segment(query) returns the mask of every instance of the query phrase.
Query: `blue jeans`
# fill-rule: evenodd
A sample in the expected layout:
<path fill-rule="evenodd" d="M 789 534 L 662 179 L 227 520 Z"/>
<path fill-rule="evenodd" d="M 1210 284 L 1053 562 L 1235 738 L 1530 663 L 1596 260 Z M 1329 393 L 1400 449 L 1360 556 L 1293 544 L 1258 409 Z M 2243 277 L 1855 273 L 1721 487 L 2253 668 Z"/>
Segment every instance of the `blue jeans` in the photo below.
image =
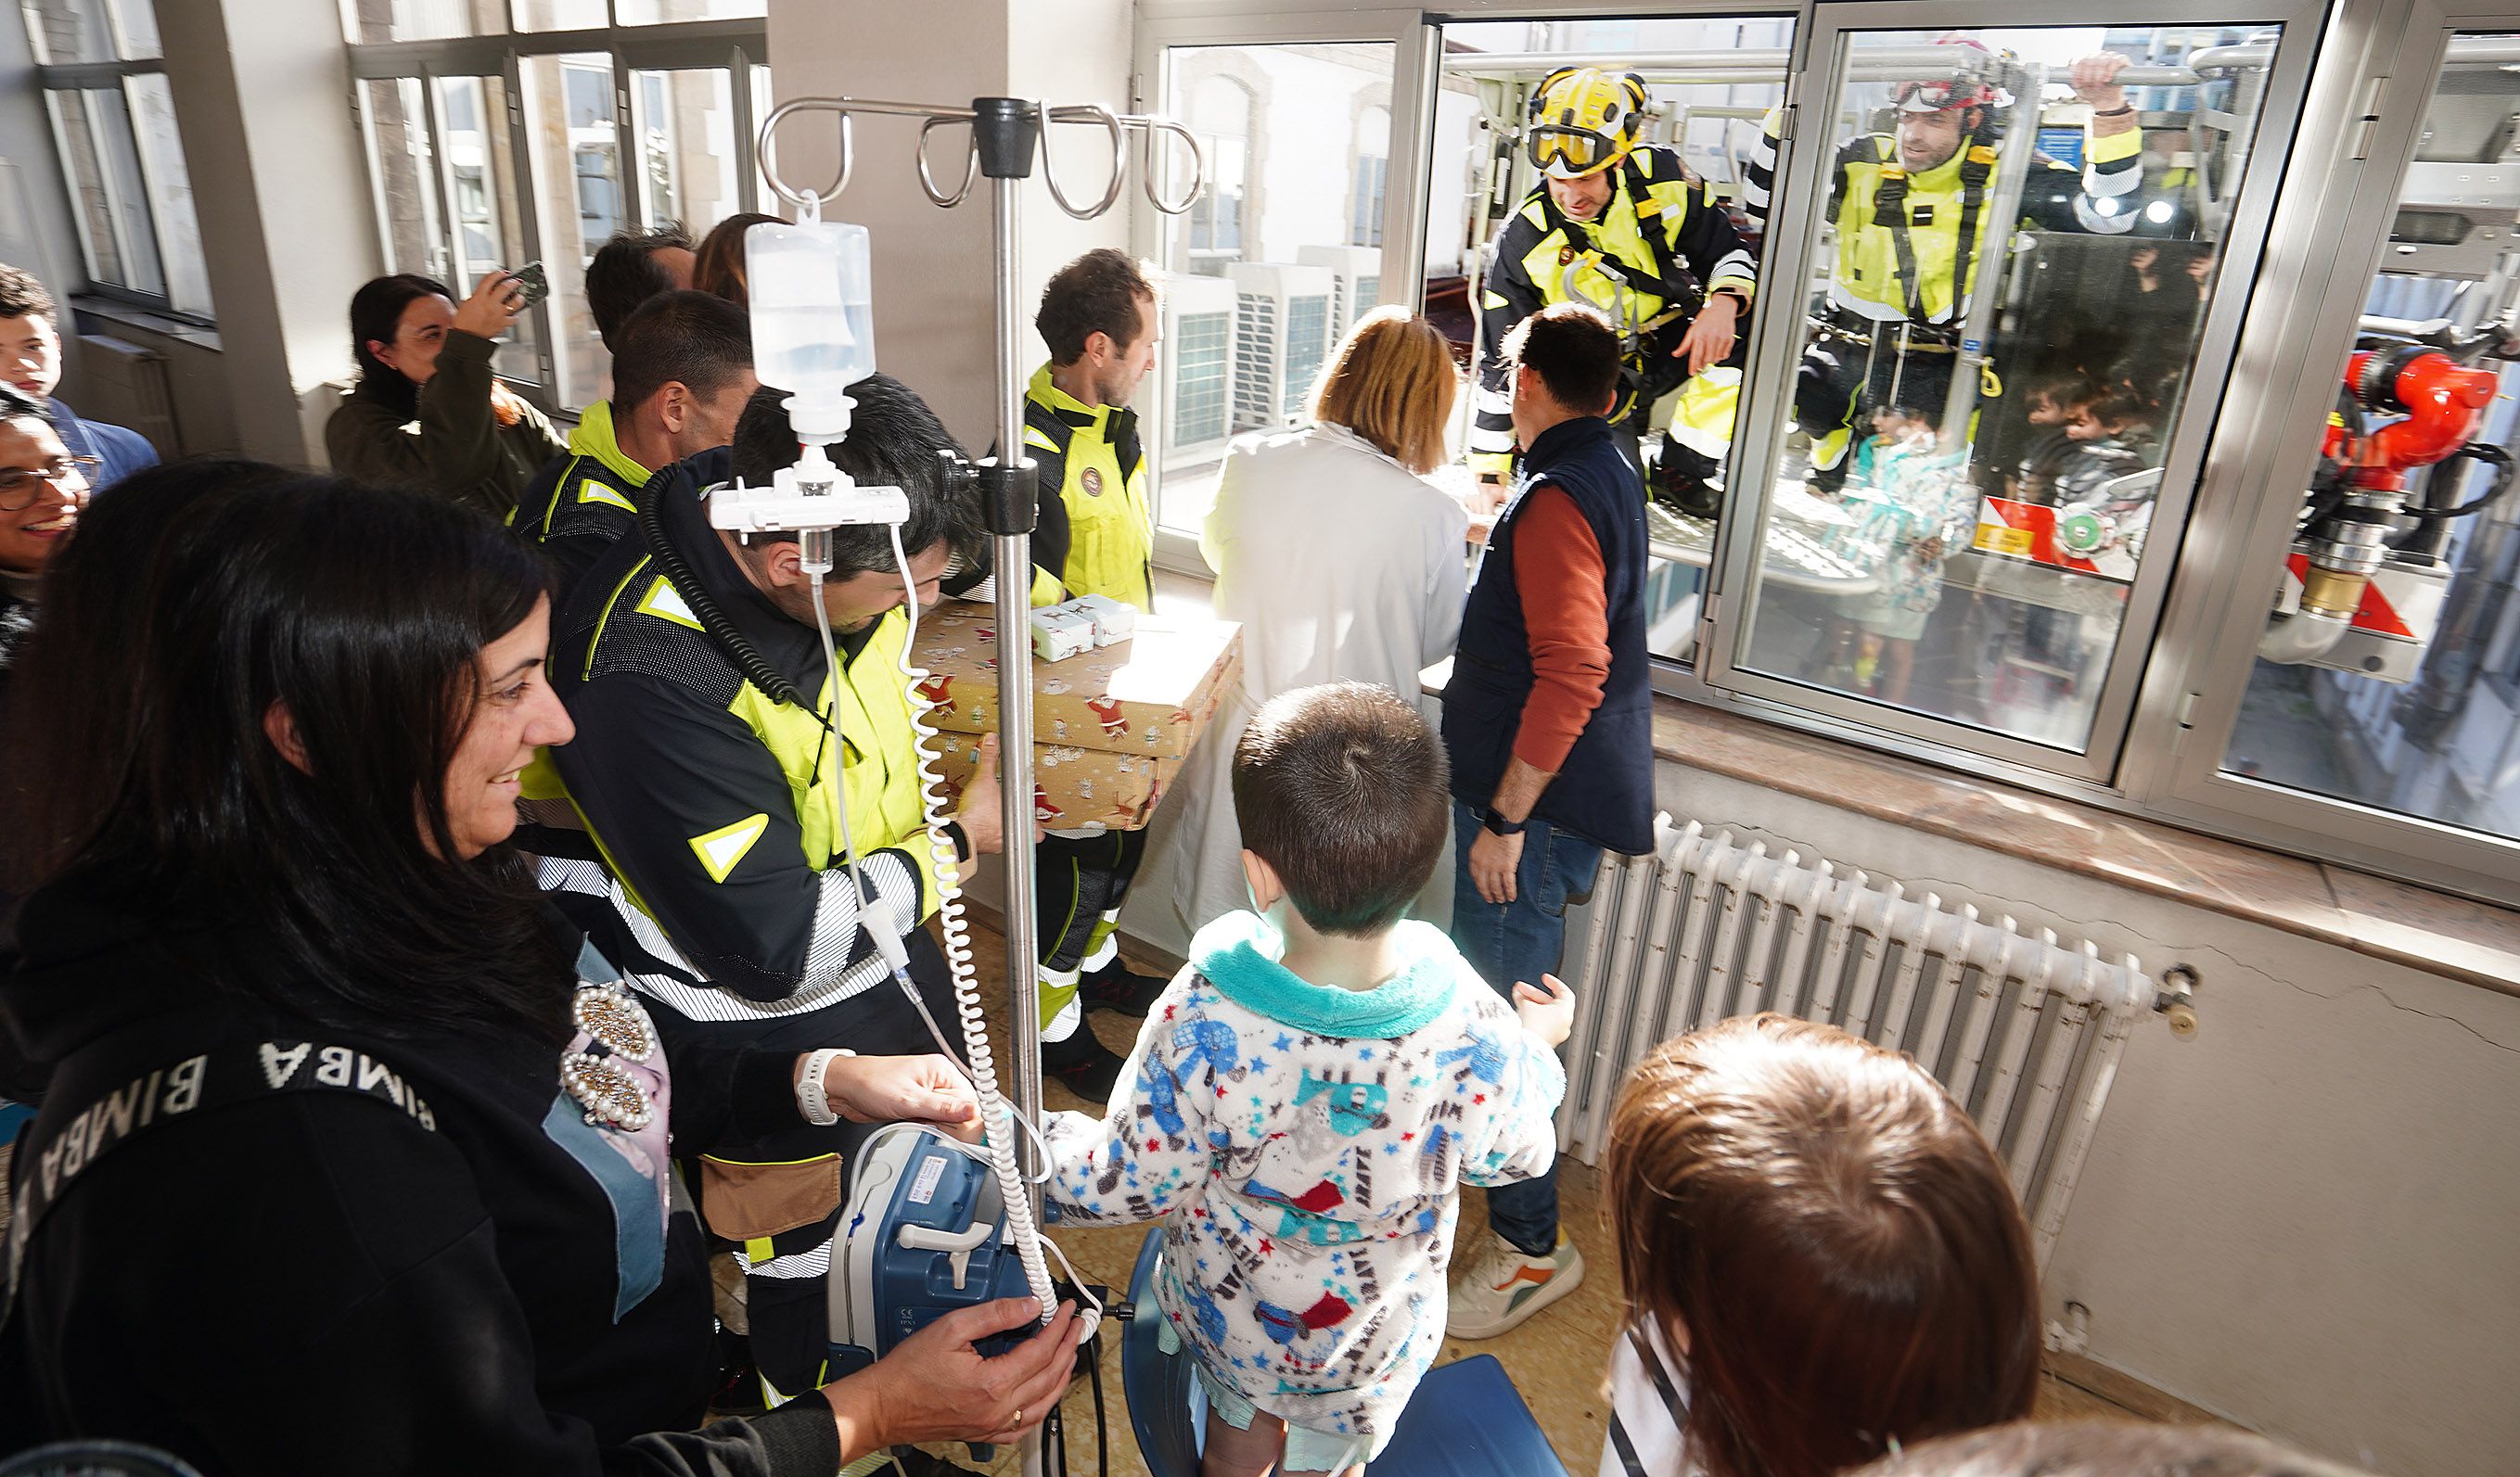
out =
<path fill-rule="evenodd" d="M 1512 903 L 1493 906 L 1481 898 L 1469 873 L 1470 846 L 1483 829 L 1477 812 L 1456 799 L 1454 810 L 1457 864 L 1451 936 L 1468 963 L 1508 1001 L 1516 982 L 1538 983 L 1542 975 L 1558 971 L 1563 952 L 1564 915 L 1571 894 L 1589 896 L 1600 860 L 1599 846 L 1535 819 L 1526 826 Z M 1487 1196 L 1491 1226 L 1499 1235 L 1527 1254 L 1544 1257 L 1554 1251 L 1558 1232 L 1558 1201 L 1553 1169 L 1539 1178 L 1490 1189 Z"/>

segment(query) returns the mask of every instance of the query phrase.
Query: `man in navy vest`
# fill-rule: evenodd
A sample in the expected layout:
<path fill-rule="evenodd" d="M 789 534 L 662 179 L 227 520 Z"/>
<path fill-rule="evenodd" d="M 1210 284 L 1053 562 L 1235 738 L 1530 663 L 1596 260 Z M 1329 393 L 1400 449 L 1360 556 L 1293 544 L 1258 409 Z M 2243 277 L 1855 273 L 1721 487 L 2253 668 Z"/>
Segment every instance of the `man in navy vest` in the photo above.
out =
<path fill-rule="evenodd" d="M 1608 321 L 1583 305 L 1557 304 L 1529 317 L 1504 340 L 1512 380 L 1512 418 L 1522 456 L 1520 477 L 1490 537 L 1465 605 L 1461 643 L 1445 696 L 1442 730 L 1451 760 L 1458 865 L 1451 934 L 1466 959 L 1502 993 L 1558 968 L 1567 902 L 1590 894 L 1602 850 L 1641 855 L 1652 844 L 1650 695 L 1642 595 L 1647 563 L 1642 495 L 1605 417 L 1618 391 L 1622 344 Z M 1448 1335 L 1468 1340 L 1499 1336 L 1574 1289 L 1585 1274 L 1580 1251 L 1560 1234 L 1554 1174 L 1487 1192 L 1493 1238 L 1452 1291 Z"/>

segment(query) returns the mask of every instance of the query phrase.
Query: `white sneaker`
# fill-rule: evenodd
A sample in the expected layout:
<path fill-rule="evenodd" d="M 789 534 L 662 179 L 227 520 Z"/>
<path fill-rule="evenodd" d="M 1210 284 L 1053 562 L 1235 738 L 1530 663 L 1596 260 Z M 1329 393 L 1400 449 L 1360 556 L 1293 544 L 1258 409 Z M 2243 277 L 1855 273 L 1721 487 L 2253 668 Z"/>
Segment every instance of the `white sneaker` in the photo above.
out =
<path fill-rule="evenodd" d="M 1447 1337 L 1480 1341 L 1502 1335 L 1576 1289 L 1585 1277 L 1585 1264 L 1580 1251 L 1561 1231 L 1553 1254 L 1546 1257 L 1529 1255 L 1490 1232 L 1487 1245 L 1450 1291 Z"/>

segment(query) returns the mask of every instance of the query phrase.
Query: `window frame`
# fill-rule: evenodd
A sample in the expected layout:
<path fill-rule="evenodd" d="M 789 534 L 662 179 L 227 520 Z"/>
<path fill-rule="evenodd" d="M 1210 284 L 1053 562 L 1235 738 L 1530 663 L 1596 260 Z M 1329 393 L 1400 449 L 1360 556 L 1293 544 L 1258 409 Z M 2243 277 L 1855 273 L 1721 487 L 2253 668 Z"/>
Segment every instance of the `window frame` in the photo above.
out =
<path fill-rule="evenodd" d="M 1359 43 L 1393 45 L 1393 73 L 1389 93 L 1379 104 L 1389 110 L 1390 136 L 1377 304 L 1422 301 L 1423 207 L 1431 132 L 1418 114 L 1430 109 L 1440 32 L 1423 11 L 1398 8 L 1350 8 L 1326 0 L 1297 0 L 1264 14 L 1227 11 L 1213 0 L 1140 0 L 1132 79 L 1132 107 L 1175 111 L 1185 102 L 1170 97 L 1168 52 L 1177 47 Z M 1204 579 L 1213 577 L 1193 534 L 1167 527 L 1157 516 L 1152 557 L 1157 567 Z M 1148 207 L 1132 209 L 1130 243 L 1133 253 L 1148 261 L 1163 260 L 1168 217 Z M 1169 378 L 1157 373 L 1142 390 L 1141 425 L 1159 428 L 1169 425 Z M 1159 446 L 1149 458 L 1149 491 L 1159 510 L 1163 476 Z M 1252 193 L 1246 176 L 1244 230 L 1249 231 Z M 1255 138 L 1249 168 L 1259 163 Z M 1400 201 L 1410 204 L 1395 215 Z"/>
<path fill-rule="evenodd" d="M 1984 758 L 2007 760 L 2033 770 L 2105 785 L 2118 771 L 2145 666 L 2151 659 L 2176 558 L 2175 547 L 2147 548 L 2127 596 L 2084 749 L 2079 752 L 1800 683 L 1748 665 L 1743 658 L 1769 513 L 1767 496 L 1790 422 L 1790 396 L 1779 394 L 1746 411 L 1736 425 L 1727 505 L 1702 617 L 1696 663 L 1685 676 L 1658 664 L 1657 675 L 1673 690 L 1717 692 L 1812 712 Z M 2223 273 L 2197 337 L 2187 396 L 2164 454 L 2162 489 L 2151 519 L 2156 530 L 2182 529 L 2196 494 L 2205 448 L 2217 429 L 2212 410 L 2230 372 L 2229 355 L 2249 307 L 2254 271 L 2270 226 L 2285 152 L 2297 127 L 2321 24 L 2318 5 L 2244 0 L 2216 15 L 2215 24 L 2283 23 L 2250 155 L 2262 163 L 2248 174 L 2223 240 Z M 1875 5 L 1821 3 L 1796 34 L 1787 104 L 1797 121 L 1781 164 L 1762 281 L 1773 283 L 1811 281 L 1824 229 L 1816 212 L 1838 143 L 1832 127 L 1845 44 L 1886 29 L 1926 32 L 1985 26 L 1989 8 L 1975 3 L 1908 5 L 1889 15 Z M 1754 322 L 1749 363 L 1773 369 L 1799 357 L 1802 325 L 1798 314 L 1768 312 Z M 2116 0 L 2107 18 L 2110 25 L 2177 24 L 2195 18 L 2194 6 L 2149 0 Z M 2052 0 L 2005 11 L 2006 28 L 2074 25 L 2087 18 Z"/>
<path fill-rule="evenodd" d="M 453 232 L 461 228 L 450 211 L 433 82 L 441 78 L 503 77 L 509 113 L 509 176 L 516 180 L 520 260 L 546 259 L 539 170 L 525 110 L 524 67 L 533 58 L 601 54 L 608 59 L 611 75 L 611 127 L 622 228 L 644 230 L 654 224 L 630 93 L 638 71 L 715 70 L 726 72 L 735 137 L 754 138 L 759 122 L 752 68 L 769 66 L 766 18 L 740 18 L 674 22 L 625 23 L 562 30 L 518 31 L 402 42 L 345 43 L 356 121 L 363 139 L 374 138 L 365 82 L 420 78 L 432 141 L 440 159 L 426 187 L 438 192 L 438 248 L 455 260 Z M 547 413 L 569 414 L 573 408 L 562 403 L 552 297 L 532 309 L 534 372 L 530 377 L 503 368 L 502 379 Z M 758 170 L 734 170 L 739 210 L 763 209 Z M 391 236 L 380 181 L 371 179 L 381 258 Z"/>
<path fill-rule="evenodd" d="M 1899 727 L 1877 703 L 1824 708 L 1783 684 L 1777 693 L 1712 684 L 1699 669 L 1656 662 L 1655 689 L 1689 701 L 2049 795 L 2510 905 L 2520 904 L 2520 844 L 2220 773 L 2268 609 L 2231 571 L 2274 566 L 2312 464 L 2332 388 L 2294 372 L 2302 362 L 2341 362 L 2381 251 L 2450 30 L 2520 29 L 2520 15 L 2455 9 L 2456 0 L 2342 0 L 2334 6 L 2249 6 L 2286 23 L 2290 127 L 2264 121 L 2251 153 L 2270 163 L 2247 183 L 2228 240 L 2245 235 L 2253 259 L 2228 267 L 2198 347 L 2199 363 L 2219 363 L 2220 396 L 2195 395 L 2185 406 L 2171 454 L 2189 458 L 2183 527 L 2164 547 L 2143 629 L 2121 628 L 2137 675 L 2093 722 L 2115 726 L 2109 763 L 2062 764 L 2068 752 L 2027 742 L 1992 743 L 1957 725 Z M 1255 0 L 1140 0 L 1134 103 L 1160 108 L 1169 46 L 1396 40 L 1381 301 L 1420 301 L 1441 23 L 1466 21 L 1792 15 L 1797 27 L 1788 102 L 1802 103 L 1822 6 L 1596 0 L 1461 0 L 1441 14 L 1348 10 L 1337 0 L 1288 0 L 1260 15 Z M 2045 0 L 2033 11 L 1939 1 L 1901 12 L 1900 28 L 2095 22 Z M 1788 148 L 1769 256 L 1779 261 L 1778 234 L 1807 231 L 1810 146 Z M 2194 15 L 2160 3 L 2113 4 L 2097 25 L 2189 22 Z M 1158 528 L 1156 559 L 1168 568 L 1205 575 L 1194 540 Z M 1142 256 L 1159 254 L 1162 222 L 1140 209 L 1131 245 Z M 1745 425 L 1735 441 L 1738 467 L 1774 461 Z M 2362 161 L 2353 158 L 2360 118 L 2370 103 L 2382 115 Z M 1746 574 L 1717 560 L 1716 616 Z M 1885 21 L 1837 5 L 1841 28 L 1877 29 Z M 1701 624 L 1700 651 L 1732 649 L 1711 619 Z M 2503 659 L 2520 665 L 2520 616 L 2513 616 Z"/>
<path fill-rule="evenodd" d="M 130 78 L 166 74 L 163 57 L 159 56 L 74 63 L 37 63 L 31 68 L 56 155 L 80 253 L 81 286 L 75 294 L 137 307 L 180 322 L 206 328 L 215 327 L 214 303 L 208 312 L 176 305 L 172 297 L 173 275 L 167 266 L 173 255 L 166 222 L 157 201 L 162 183 L 154 151 L 142 146 Z M 161 289 L 156 292 L 101 276 L 93 227 L 77 198 L 82 178 L 60 120 L 60 109 L 76 108 L 99 152 L 100 184 L 107 196 L 108 228 L 115 236 L 115 253 L 128 277 L 129 248 L 121 243 L 130 231 L 118 183 L 103 157 L 106 127 L 89 95 L 109 91 L 122 99 L 121 141 L 130 151 L 141 181 L 141 198 L 137 202 L 158 260 Z M 118 6 L 104 5 L 110 36 L 117 53 L 126 46 Z M 197 228 L 192 246 L 195 257 L 203 255 Z M 28 23 L 24 10 L 18 9 L 20 24 Z M 189 159 L 184 187 L 189 190 Z"/>
<path fill-rule="evenodd" d="M 2223 411 L 2211 506 L 2191 523 L 2182 553 L 2183 577 L 2168 611 L 2125 784 L 2144 809 L 2176 823 L 2301 854 L 2351 857 L 2353 865 L 2509 905 L 2520 905 L 2520 841 L 2225 771 L 2268 615 L 2263 591 L 2233 571 L 2274 570 L 2292 542 L 2293 524 L 2335 395 L 2333 379 L 2299 368 L 2344 364 L 2377 272 L 2452 36 L 2458 31 L 2520 31 L 2520 11 L 2474 11 L 2410 0 L 2360 6 L 2340 35 L 2324 97 L 2312 99 L 2323 125 L 2297 140 L 2291 175 L 2306 186 L 2285 201 L 2276 230 L 2285 251 L 2262 278 L 2262 329 L 2240 350 L 2263 373 L 2237 376 Z M 2367 111 L 2380 119 L 2362 139 L 2357 122 Z"/>

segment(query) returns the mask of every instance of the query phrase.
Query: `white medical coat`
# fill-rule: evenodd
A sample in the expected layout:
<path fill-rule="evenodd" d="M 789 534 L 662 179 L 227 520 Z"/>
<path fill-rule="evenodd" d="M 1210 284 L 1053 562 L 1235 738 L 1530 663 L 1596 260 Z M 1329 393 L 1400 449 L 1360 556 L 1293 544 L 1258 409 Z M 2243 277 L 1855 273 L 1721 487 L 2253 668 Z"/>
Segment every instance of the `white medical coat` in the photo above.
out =
<path fill-rule="evenodd" d="M 1459 503 L 1343 425 L 1317 425 L 1289 432 L 1240 437 L 1231 446 L 1199 542 L 1215 577 L 1214 614 L 1243 624 L 1243 685 L 1197 745 L 1153 828 L 1128 918 L 1128 931 L 1178 954 L 1206 921 L 1248 904 L 1230 787 L 1232 752 L 1246 722 L 1268 698 L 1302 687 L 1347 680 L 1382 684 L 1419 704 L 1432 721 L 1439 705 L 1419 695 L 1419 671 L 1456 648 L 1466 590 L 1466 513 Z"/>

